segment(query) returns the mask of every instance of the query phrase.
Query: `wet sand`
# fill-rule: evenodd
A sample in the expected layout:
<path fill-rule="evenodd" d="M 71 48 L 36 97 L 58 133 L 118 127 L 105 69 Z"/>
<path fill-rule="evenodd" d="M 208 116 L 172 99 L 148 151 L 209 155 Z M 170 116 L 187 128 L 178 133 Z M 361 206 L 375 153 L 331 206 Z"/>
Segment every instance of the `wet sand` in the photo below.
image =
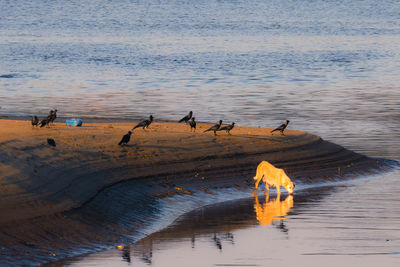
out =
<path fill-rule="evenodd" d="M 196 133 L 191 133 L 188 125 L 175 123 L 153 123 L 147 131 L 136 129 L 128 146 L 122 147 L 117 145 L 121 137 L 137 123 L 92 123 L 76 128 L 57 123 L 49 128 L 33 129 L 28 121 L 0 120 L 0 223 L 1 257 L 6 263 L 15 262 L 30 264 L 34 262 L 45 262 L 87 252 L 101 250 L 116 242 L 134 240 L 133 236 L 142 237 L 145 232 L 138 230 L 153 219 L 162 220 L 157 212 L 162 209 L 157 206 L 156 200 L 176 195 L 200 195 L 213 201 L 213 197 L 225 189 L 247 190 L 253 186 L 253 176 L 260 160 L 266 160 L 284 169 L 295 182 L 304 184 L 341 179 L 347 179 L 368 173 L 375 173 L 392 167 L 385 161 L 369 158 L 305 132 L 294 130 L 285 131 L 286 137 L 279 134 L 270 135 L 270 129 L 251 127 L 234 127 L 231 137 L 222 131 L 218 136 L 202 132 L 212 124 L 199 124 Z M 50 137 L 56 141 L 57 147 L 48 146 L 46 140 Z"/>

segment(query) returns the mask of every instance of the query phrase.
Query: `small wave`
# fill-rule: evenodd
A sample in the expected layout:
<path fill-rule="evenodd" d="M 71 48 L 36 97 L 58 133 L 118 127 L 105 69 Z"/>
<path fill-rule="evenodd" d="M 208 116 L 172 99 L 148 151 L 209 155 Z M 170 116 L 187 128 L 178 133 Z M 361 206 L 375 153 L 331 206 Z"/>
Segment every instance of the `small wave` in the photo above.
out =
<path fill-rule="evenodd" d="M 16 74 L 2 74 L 4 75 L 0 75 L 0 78 L 8 79 L 15 78 L 16 78 L 20 75 Z"/>

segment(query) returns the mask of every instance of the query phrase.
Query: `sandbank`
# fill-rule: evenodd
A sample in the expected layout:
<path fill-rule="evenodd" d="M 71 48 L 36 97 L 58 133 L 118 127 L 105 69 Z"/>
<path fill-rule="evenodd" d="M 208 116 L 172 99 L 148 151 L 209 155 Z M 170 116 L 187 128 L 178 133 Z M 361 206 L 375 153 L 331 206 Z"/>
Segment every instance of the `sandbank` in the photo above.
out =
<path fill-rule="evenodd" d="M 271 134 L 268 128 L 239 126 L 234 128 L 231 135 L 219 131 L 217 137 L 211 132 L 203 133 L 211 124 L 199 123 L 196 133 L 190 131 L 190 127 L 182 123 L 153 123 L 148 130 L 136 129 L 128 145 L 122 147 L 117 145 L 123 135 L 129 131 L 137 122 L 107 123 L 86 123 L 81 127 L 70 127 L 61 122 L 56 123 L 48 128 L 33 128 L 29 121 L 1 119 L 0 124 L 0 214 L 0 225 L 14 221 L 48 215 L 80 207 L 102 190 L 114 184 L 133 179 L 151 179 L 155 181 L 162 181 L 171 177 L 180 177 L 189 181 L 203 181 L 205 190 L 210 187 L 216 187 L 221 182 L 231 181 L 239 185 L 244 184 L 251 186 L 257 165 L 261 160 L 266 160 L 286 170 L 295 182 L 312 183 L 317 181 L 347 178 L 365 173 L 372 173 L 389 166 L 384 162 L 364 156 L 327 141 L 318 136 L 302 131 L 287 129 L 284 137 L 278 133 Z M 47 138 L 53 138 L 58 146 L 54 147 L 47 145 Z"/>

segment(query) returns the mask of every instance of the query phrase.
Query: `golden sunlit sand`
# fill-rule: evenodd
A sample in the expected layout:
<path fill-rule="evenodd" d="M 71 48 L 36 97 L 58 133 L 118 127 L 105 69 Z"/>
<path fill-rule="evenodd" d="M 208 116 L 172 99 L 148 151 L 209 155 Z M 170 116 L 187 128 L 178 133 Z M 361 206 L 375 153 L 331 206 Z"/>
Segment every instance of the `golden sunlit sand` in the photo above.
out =
<path fill-rule="evenodd" d="M 382 163 L 345 149 L 340 146 L 323 140 L 319 137 L 302 131 L 287 129 L 284 137 L 278 133 L 271 135 L 271 129 L 237 126 L 231 132 L 232 136 L 220 131 L 216 137 L 212 132 L 202 133 L 213 124 L 199 124 L 196 133 L 191 132 L 188 125 L 176 123 L 154 123 L 145 131 L 139 128 L 134 131 L 127 146 L 118 146 L 118 141 L 137 123 L 86 123 L 81 127 L 69 127 L 57 122 L 49 128 L 32 128 L 29 121 L 9 120 L 1 119 L 0 124 L 0 210 L 1 214 L 0 223 L 52 214 L 78 207 L 95 196 L 103 188 L 125 180 L 134 179 L 153 179 L 155 183 L 163 182 L 168 177 L 183 177 L 191 181 L 203 181 L 203 185 L 198 189 L 211 194 L 210 187 L 230 178 L 236 187 L 244 183 L 252 185 L 257 166 L 264 159 L 281 168 L 296 182 L 311 183 L 321 179 L 331 180 L 335 177 L 351 177 L 351 173 L 369 172 L 380 168 Z M 55 139 L 56 147 L 47 145 L 47 138 Z"/>

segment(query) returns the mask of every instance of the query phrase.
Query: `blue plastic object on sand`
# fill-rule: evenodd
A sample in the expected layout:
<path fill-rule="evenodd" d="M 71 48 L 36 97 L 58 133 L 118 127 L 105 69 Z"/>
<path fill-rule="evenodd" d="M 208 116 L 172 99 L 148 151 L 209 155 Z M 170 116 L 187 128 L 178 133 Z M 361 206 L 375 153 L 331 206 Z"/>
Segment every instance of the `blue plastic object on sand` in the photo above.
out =
<path fill-rule="evenodd" d="M 78 118 L 71 118 L 66 120 L 66 125 L 69 126 L 76 126 L 74 127 L 82 126 L 82 120 Z"/>

